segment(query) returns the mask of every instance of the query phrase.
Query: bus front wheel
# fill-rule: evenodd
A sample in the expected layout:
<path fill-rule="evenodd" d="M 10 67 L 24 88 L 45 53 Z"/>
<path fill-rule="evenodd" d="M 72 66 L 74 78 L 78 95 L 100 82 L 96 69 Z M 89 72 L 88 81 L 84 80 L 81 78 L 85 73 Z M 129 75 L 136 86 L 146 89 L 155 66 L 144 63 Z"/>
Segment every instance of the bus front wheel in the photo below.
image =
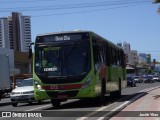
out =
<path fill-rule="evenodd" d="M 60 102 L 61 104 L 60 100 L 55 99 L 51 99 L 52 106 L 58 108 L 60 108 Z"/>

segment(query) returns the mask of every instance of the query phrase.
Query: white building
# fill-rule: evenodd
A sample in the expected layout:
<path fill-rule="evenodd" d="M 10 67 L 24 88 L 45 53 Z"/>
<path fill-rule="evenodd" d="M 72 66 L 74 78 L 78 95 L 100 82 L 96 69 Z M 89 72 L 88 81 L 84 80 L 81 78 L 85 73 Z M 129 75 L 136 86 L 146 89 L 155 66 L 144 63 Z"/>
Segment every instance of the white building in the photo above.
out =
<path fill-rule="evenodd" d="M 10 48 L 9 35 L 9 30 L 8 19 L 6 18 L 0 18 L 0 47 L 7 48 L 9 49 Z"/>
<path fill-rule="evenodd" d="M 17 51 L 25 52 L 28 51 L 28 46 L 31 41 L 31 27 L 30 16 L 23 16 L 21 15 L 23 14 L 14 12 L 13 11 L 12 16 L 8 16 L 7 18 L 0 18 L 0 47 L 13 49 Z"/>

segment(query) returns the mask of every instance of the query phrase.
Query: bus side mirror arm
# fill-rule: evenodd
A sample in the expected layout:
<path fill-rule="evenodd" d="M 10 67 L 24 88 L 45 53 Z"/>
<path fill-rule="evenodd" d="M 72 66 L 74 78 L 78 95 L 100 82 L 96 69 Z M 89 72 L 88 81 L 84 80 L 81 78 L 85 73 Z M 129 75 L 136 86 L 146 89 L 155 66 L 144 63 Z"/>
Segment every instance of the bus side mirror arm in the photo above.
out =
<path fill-rule="evenodd" d="M 28 47 L 29 47 L 29 52 L 28 59 L 31 59 L 32 57 L 32 47 L 30 46 L 34 45 L 34 42 L 30 43 Z"/>

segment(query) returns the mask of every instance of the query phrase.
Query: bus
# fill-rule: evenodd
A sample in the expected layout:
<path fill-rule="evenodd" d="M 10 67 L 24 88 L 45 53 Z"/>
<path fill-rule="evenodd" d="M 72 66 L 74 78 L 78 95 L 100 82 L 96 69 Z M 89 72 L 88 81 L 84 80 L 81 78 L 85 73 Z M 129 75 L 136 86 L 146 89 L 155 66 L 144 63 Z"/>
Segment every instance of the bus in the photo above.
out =
<path fill-rule="evenodd" d="M 109 94 L 112 96 L 117 96 L 121 95 L 121 90 L 126 87 L 127 83 L 126 80 L 125 61 L 125 57 L 124 52 L 122 48 L 105 39 L 97 34 L 91 31 L 70 31 L 68 32 L 52 33 L 37 35 L 35 42 L 29 45 L 29 58 L 33 57 L 33 71 L 34 87 L 35 99 L 40 100 L 51 99 L 51 102 L 54 107 L 60 107 L 61 102 L 65 100 L 71 99 L 75 99 L 100 98 L 98 100 L 101 105 L 103 105 L 105 99 L 105 95 Z M 31 47 L 34 43 L 34 53 L 32 57 L 32 51 Z"/>
<path fill-rule="evenodd" d="M 135 68 L 133 66 L 129 65 L 127 65 L 126 68 L 126 75 L 127 77 L 131 77 L 135 76 Z"/>

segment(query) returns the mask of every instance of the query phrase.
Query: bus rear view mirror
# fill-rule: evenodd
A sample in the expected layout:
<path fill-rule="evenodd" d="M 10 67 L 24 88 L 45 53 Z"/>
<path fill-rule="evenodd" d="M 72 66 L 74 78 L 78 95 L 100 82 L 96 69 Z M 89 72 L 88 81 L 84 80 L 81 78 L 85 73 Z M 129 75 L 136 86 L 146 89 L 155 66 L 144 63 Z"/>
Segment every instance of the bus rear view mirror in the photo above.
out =
<path fill-rule="evenodd" d="M 28 59 L 31 59 L 32 57 L 32 49 L 30 47 L 29 52 Z"/>
<path fill-rule="evenodd" d="M 33 42 L 29 44 L 29 52 L 28 59 L 31 59 L 32 57 L 32 47 L 31 46 L 35 44 Z"/>

